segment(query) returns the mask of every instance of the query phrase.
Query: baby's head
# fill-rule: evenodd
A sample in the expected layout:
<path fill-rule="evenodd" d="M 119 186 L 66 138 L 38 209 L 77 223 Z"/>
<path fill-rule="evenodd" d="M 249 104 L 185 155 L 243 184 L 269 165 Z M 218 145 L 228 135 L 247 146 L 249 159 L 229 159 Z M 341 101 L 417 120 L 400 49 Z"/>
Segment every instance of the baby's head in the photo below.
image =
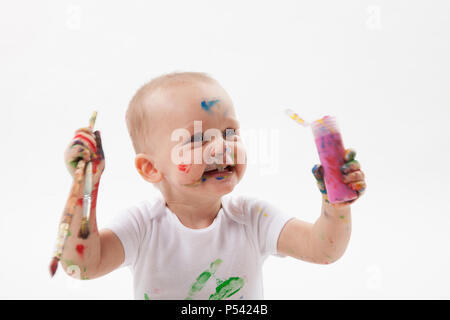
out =
<path fill-rule="evenodd" d="M 156 186 L 162 193 L 166 200 L 177 201 L 195 201 L 201 198 L 216 199 L 232 191 L 244 174 L 246 166 L 245 150 L 239 134 L 239 126 L 231 99 L 217 81 L 203 73 L 186 72 L 167 74 L 154 79 L 139 89 L 130 102 L 126 115 L 127 125 L 136 154 L 135 166 L 142 177 Z"/>

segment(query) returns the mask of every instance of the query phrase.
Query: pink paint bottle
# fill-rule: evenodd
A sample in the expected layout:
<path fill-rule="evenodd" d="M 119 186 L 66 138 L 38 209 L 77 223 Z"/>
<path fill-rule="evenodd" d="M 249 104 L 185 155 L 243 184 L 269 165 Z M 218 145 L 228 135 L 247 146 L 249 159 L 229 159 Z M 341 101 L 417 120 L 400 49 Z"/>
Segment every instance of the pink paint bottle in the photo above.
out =
<path fill-rule="evenodd" d="M 321 119 L 314 121 L 311 125 L 321 164 L 324 170 L 324 182 L 327 190 L 328 200 L 332 203 L 336 203 L 348 201 L 357 198 L 357 193 L 350 188 L 343 182 L 340 167 L 345 163 L 344 158 L 345 151 L 341 135 L 337 126 L 336 118 L 332 116 L 326 116 Z"/>

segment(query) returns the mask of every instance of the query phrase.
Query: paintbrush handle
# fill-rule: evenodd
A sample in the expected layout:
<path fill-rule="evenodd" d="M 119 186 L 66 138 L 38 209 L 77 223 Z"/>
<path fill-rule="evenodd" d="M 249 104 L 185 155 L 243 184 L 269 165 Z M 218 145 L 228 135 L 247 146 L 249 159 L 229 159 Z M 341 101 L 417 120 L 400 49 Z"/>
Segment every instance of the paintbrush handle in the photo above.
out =
<path fill-rule="evenodd" d="M 97 111 L 94 111 L 89 121 L 89 125 L 90 129 L 93 129 L 94 127 L 97 115 Z"/>
<path fill-rule="evenodd" d="M 91 206 L 91 196 L 89 195 L 84 195 L 83 198 L 83 218 L 87 218 L 89 214 Z"/>
<path fill-rule="evenodd" d="M 91 195 L 93 187 L 92 184 L 92 163 L 93 162 L 89 161 L 86 166 L 84 179 L 85 178 L 84 184 L 83 197 L 83 217 L 87 217 L 90 211 L 91 205 Z"/>

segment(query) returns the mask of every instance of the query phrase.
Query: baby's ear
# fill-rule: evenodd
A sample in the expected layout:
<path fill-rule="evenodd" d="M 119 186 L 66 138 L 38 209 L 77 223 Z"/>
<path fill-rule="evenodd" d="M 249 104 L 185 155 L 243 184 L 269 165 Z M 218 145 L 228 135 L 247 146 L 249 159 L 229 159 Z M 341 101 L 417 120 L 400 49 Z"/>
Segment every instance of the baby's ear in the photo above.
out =
<path fill-rule="evenodd" d="M 156 169 L 154 165 L 154 161 L 147 155 L 142 153 L 136 155 L 135 162 L 135 166 L 142 178 L 152 183 L 157 183 L 161 181 L 162 180 L 162 176 L 160 172 Z"/>

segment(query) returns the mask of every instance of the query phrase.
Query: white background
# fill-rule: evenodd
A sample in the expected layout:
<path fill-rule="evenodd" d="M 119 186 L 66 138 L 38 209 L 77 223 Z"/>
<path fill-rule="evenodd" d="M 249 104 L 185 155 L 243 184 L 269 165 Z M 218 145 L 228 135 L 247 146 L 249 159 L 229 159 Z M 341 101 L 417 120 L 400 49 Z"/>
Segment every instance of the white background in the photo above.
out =
<path fill-rule="evenodd" d="M 134 153 L 126 128 L 124 117 L 128 101 L 140 85 L 158 75 L 173 71 L 204 71 L 215 77 L 231 95 L 243 129 L 277 134 L 276 143 L 271 145 L 273 170 L 263 171 L 266 161 L 255 152 L 243 180 L 234 192 L 256 193 L 303 220 L 314 222 L 320 214 L 321 198 L 310 169 L 319 161 L 310 130 L 298 126 L 282 112 L 288 106 L 310 120 L 329 114 L 337 116 L 345 146 L 354 148 L 367 178 L 368 190 L 352 207 L 353 225 L 352 238 L 345 254 L 338 262 L 327 266 L 311 264 L 290 258 L 269 257 L 264 267 L 265 299 L 413 299 L 450 298 L 450 238 L 449 171 L 450 1 L 383 1 L 377 0 L 327 1 L 0 1 L 0 131 L 1 135 L 0 182 L 0 299 L 133 299 L 131 272 L 125 268 L 93 281 L 76 281 L 65 275 L 61 268 L 53 279 L 49 278 L 48 267 L 54 247 L 58 224 L 72 182 L 63 162 L 63 152 L 77 128 L 86 125 L 93 109 L 99 110 L 96 127 L 101 130 L 107 163 L 99 192 L 98 221 L 100 228 L 119 210 L 154 194 L 155 189 L 140 178 L 133 165 Z"/>

